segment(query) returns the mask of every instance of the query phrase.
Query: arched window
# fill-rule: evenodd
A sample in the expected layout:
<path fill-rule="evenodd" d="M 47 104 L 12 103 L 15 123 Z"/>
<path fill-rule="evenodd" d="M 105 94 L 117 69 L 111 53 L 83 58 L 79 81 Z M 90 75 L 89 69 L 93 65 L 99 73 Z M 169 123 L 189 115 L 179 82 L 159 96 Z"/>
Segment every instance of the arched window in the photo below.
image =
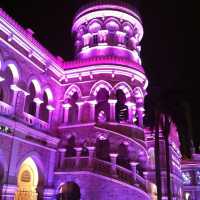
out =
<path fill-rule="evenodd" d="M 44 91 L 43 98 L 43 103 L 40 104 L 40 113 L 39 118 L 44 121 L 47 122 L 48 122 L 49 116 L 49 110 L 47 109 L 48 101 L 48 97 L 46 91 Z"/>
<path fill-rule="evenodd" d="M 125 105 L 126 99 L 126 97 L 124 93 L 121 89 L 118 89 L 116 92 L 116 96 L 117 102 L 115 106 L 115 115 L 116 115 L 115 117 L 117 122 L 123 122 L 128 120 L 128 107 L 129 106 Z"/>
<path fill-rule="evenodd" d="M 78 105 L 76 104 L 78 100 L 79 97 L 77 92 L 74 92 L 70 99 L 69 100 L 70 105 L 71 105 L 69 109 L 69 113 L 68 122 L 70 123 L 74 123 L 78 121 Z"/>
<path fill-rule="evenodd" d="M 3 74 L 3 78 L 5 79 L 1 84 L 0 90 L 1 88 L 2 90 L 0 94 L 1 94 L 2 101 L 4 101 L 6 103 L 11 105 L 12 103 L 13 96 L 13 92 L 10 87 L 13 83 L 14 80 L 12 72 L 10 68 L 8 67 L 7 67 L 4 72 Z"/>
<path fill-rule="evenodd" d="M 25 108 L 25 112 L 33 116 L 35 116 L 36 112 L 36 102 L 35 104 L 34 99 L 36 96 L 36 90 L 34 85 L 32 81 L 31 83 L 28 90 L 29 94 L 26 99 Z"/>
<path fill-rule="evenodd" d="M 101 88 L 98 92 L 96 96 L 97 104 L 95 106 L 95 120 L 98 122 L 102 122 L 109 121 L 110 117 L 110 106 L 108 102 L 109 97 L 109 93 L 108 92 L 105 88 Z"/>
<path fill-rule="evenodd" d="M 59 190 L 59 194 L 57 196 L 57 200 L 80 200 L 81 196 L 80 189 L 79 185 L 74 182 L 70 182 L 72 181 L 68 182 L 60 186 Z"/>

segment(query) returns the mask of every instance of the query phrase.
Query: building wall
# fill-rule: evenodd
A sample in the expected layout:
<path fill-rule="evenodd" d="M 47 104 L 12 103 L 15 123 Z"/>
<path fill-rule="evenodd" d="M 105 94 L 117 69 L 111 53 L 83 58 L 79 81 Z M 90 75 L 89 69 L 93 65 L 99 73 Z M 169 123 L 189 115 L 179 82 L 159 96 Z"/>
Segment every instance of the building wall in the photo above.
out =
<path fill-rule="evenodd" d="M 122 183 L 113 179 L 104 177 L 102 176 L 87 172 L 76 172 L 78 173 L 60 174 L 56 174 L 55 177 L 55 186 L 58 190 L 59 185 L 66 182 L 71 181 L 72 181 L 78 184 L 80 188 L 81 192 L 81 200 L 114 200 L 112 199 L 119 200 L 128 200 L 132 199 L 139 200 L 143 199 L 144 200 L 148 200 L 150 199 L 149 195 L 145 194 L 143 191 L 136 187 L 125 184 Z"/>

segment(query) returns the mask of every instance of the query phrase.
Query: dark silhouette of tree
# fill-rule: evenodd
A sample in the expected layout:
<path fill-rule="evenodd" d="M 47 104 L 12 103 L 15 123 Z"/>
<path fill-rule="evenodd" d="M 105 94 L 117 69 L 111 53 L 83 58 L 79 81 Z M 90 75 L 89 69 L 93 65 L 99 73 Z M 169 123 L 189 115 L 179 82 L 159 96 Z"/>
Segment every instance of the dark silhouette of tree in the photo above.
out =
<path fill-rule="evenodd" d="M 181 151 L 183 155 L 187 158 L 191 158 L 191 150 L 190 146 L 192 146 L 191 142 L 187 141 L 192 141 L 190 136 L 188 133 L 191 129 L 189 123 L 189 116 L 188 111 L 186 108 L 186 103 L 183 99 L 181 95 L 175 91 L 167 90 L 162 91 L 157 87 L 156 90 L 150 93 L 149 98 L 150 114 L 146 117 L 150 116 L 150 120 L 147 124 L 152 130 L 155 134 L 155 145 L 156 179 L 157 188 L 158 200 L 162 199 L 161 171 L 160 166 L 161 168 L 160 161 L 160 144 L 159 140 L 160 136 L 160 132 L 159 129 L 161 128 L 165 143 L 166 162 L 167 184 L 167 195 L 169 200 L 172 200 L 170 173 L 170 165 L 169 148 L 170 150 L 169 143 L 169 136 L 171 124 L 172 122 L 176 125 L 180 140 L 181 144 Z"/>

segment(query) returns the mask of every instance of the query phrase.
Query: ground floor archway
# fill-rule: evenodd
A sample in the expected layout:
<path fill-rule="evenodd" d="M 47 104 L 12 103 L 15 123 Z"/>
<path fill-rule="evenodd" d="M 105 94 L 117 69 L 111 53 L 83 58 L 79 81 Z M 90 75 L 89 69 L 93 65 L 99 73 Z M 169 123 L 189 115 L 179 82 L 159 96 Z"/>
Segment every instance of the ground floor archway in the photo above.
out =
<path fill-rule="evenodd" d="M 28 157 L 27 159 L 23 161 L 18 172 L 17 181 L 17 187 L 18 185 L 17 191 L 15 195 L 15 200 L 37 200 L 38 195 L 36 190 L 38 185 L 39 178 L 38 173 L 38 169 L 35 163 L 31 157 Z"/>
<path fill-rule="evenodd" d="M 80 200 L 81 195 L 80 192 L 80 188 L 78 184 L 74 182 L 70 181 L 71 182 L 67 182 L 60 185 L 59 190 L 57 197 L 57 200 L 67 200 L 65 199 L 74 200 Z"/>

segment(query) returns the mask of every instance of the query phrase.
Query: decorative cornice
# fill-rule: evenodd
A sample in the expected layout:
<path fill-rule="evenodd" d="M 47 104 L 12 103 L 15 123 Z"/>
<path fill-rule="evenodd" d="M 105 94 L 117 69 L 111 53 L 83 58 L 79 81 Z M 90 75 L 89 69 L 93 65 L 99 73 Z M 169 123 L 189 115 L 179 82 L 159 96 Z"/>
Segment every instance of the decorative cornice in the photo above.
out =
<path fill-rule="evenodd" d="M 30 28 L 26 30 L 20 25 L 11 17 L 1 8 L 0 9 L 0 28 L 3 32 L 9 36 L 12 36 L 12 40 L 15 40 L 18 44 L 24 48 L 29 52 L 28 57 L 30 58 L 33 56 L 37 59 L 43 64 L 49 63 L 51 64 L 49 68 L 51 70 L 58 76 L 60 76 L 63 72 L 62 68 L 63 64 L 61 61 L 54 56 L 36 40 L 30 32 Z M 31 57 L 30 56 L 30 51 L 31 53 Z"/>

